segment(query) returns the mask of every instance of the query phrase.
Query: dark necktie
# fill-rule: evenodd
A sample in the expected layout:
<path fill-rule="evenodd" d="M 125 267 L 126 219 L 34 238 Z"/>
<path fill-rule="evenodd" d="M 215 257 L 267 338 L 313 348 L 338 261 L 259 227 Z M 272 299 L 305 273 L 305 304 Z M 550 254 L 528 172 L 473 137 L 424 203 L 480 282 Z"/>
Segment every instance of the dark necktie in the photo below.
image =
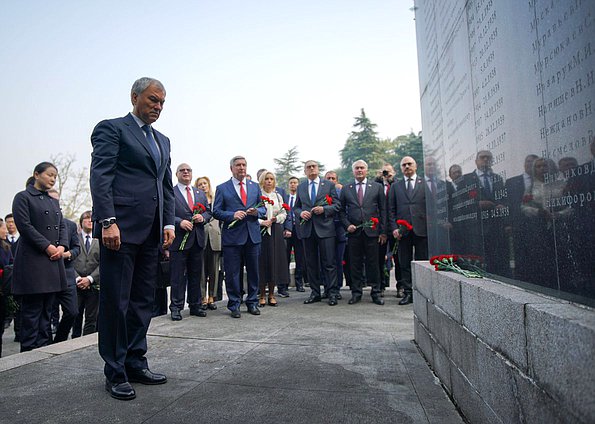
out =
<path fill-rule="evenodd" d="M 310 195 L 311 199 L 311 204 L 313 205 L 315 204 L 316 194 L 316 185 L 314 181 L 313 181 L 309 184 L 311 184 L 311 191 Z"/>
<path fill-rule="evenodd" d="M 484 188 L 487 192 L 491 194 L 491 187 L 489 181 L 488 173 L 484 173 L 483 176 L 483 182 Z"/>
<path fill-rule="evenodd" d="M 191 188 L 187 186 L 186 188 L 187 200 L 189 207 L 192 211 L 194 205 L 193 198 L 191 191 Z"/>
<path fill-rule="evenodd" d="M 412 180 L 412 178 L 408 178 L 407 183 L 407 193 L 410 197 L 413 191 Z"/>
<path fill-rule="evenodd" d="M 294 196 L 290 196 L 290 202 L 289 207 L 290 205 L 290 211 L 288 212 L 289 216 L 290 221 L 291 219 L 292 224 L 294 223 L 293 212 L 294 200 Z"/>
<path fill-rule="evenodd" d="M 358 182 L 358 188 L 357 192 L 358 202 L 361 207 L 363 204 L 363 197 L 364 197 L 362 185 L 363 185 L 363 182 Z"/>
<path fill-rule="evenodd" d="M 12 236 L 10 238 L 10 243 L 13 244 L 15 243 L 15 238 L 16 237 Z"/>
<path fill-rule="evenodd" d="M 85 249 L 88 254 L 89 252 L 91 243 L 90 242 L 90 236 L 88 235 L 86 235 L 85 245 Z"/>
<path fill-rule="evenodd" d="M 150 149 L 151 154 L 156 164 L 160 164 L 161 160 L 160 157 L 160 153 L 157 147 L 156 141 L 153 135 L 153 133 L 152 129 L 149 125 L 145 125 L 141 128 L 145 131 L 147 141 Z"/>
<path fill-rule="evenodd" d="M 247 204 L 247 195 L 243 185 L 244 185 L 243 181 L 241 181 L 239 182 L 240 186 L 240 194 L 242 202 L 244 205 L 245 207 Z"/>

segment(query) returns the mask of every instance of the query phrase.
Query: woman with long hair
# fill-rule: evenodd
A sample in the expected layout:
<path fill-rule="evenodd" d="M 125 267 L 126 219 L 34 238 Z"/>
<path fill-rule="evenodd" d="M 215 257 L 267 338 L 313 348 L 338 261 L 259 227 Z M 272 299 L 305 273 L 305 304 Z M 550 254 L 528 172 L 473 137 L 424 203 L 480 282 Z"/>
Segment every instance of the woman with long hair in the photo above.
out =
<path fill-rule="evenodd" d="M 283 197 L 276 192 L 276 177 L 274 173 L 270 171 L 263 171 L 259 178 L 259 182 L 263 196 L 269 198 L 272 202 L 266 202 L 266 219 L 259 219 L 262 235 L 261 252 L 259 258 L 259 269 L 260 293 L 259 306 L 264 307 L 267 303 L 271 306 L 277 306 L 277 302 L 274 294 L 275 284 L 287 287 L 289 283 L 289 275 L 286 252 L 285 243 L 283 236 L 283 224 L 287 216 L 287 212 L 283 207 Z M 266 291 L 268 285 L 268 302 L 266 296 Z"/>
<path fill-rule="evenodd" d="M 21 352 L 29 351 L 51 343 L 50 315 L 55 294 L 65 289 L 67 284 L 63 260 L 63 254 L 68 242 L 59 202 L 48 195 L 48 191 L 54 186 L 58 173 L 56 166 L 48 162 L 42 162 L 35 167 L 33 174 L 27 181 L 25 190 L 16 194 L 12 207 L 15 222 L 20 233 L 19 244 L 15 254 L 13 276 L 13 294 L 21 297 L 21 325 L 20 334 Z"/>
<path fill-rule="evenodd" d="M 205 233 L 205 245 L 203 267 L 203 272 L 200 285 L 202 298 L 201 302 L 209 309 L 213 310 L 217 309 L 216 300 L 218 297 L 218 288 L 219 272 L 221 264 L 221 231 L 219 221 L 214 218 L 204 225 Z M 196 179 L 195 184 L 197 188 L 205 193 L 210 207 L 214 199 L 214 195 L 209 177 L 204 176 Z"/>

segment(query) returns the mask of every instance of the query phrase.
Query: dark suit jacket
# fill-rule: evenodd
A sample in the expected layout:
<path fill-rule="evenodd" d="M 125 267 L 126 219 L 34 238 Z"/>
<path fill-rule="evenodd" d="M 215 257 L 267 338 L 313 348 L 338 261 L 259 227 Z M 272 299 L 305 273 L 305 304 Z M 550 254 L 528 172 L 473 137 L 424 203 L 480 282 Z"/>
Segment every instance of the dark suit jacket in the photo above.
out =
<path fill-rule="evenodd" d="M 230 229 L 229 224 L 234 221 L 234 213 L 239 210 L 246 210 L 260 202 L 260 198 L 262 194 L 258 184 L 249 180 L 243 180 L 246 184 L 247 203 L 245 207 L 234 187 L 232 178 L 217 187 L 213 204 L 213 216 L 221 222 L 222 226 L 222 246 L 233 246 L 244 245 L 250 239 L 252 243 L 261 243 L 261 239 L 260 226 L 258 222 L 258 217 L 264 218 L 266 213 L 266 208 L 262 206 L 258 208 L 258 216 L 249 215 L 244 219 L 239 221 Z"/>
<path fill-rule="evenodd" d="M 68 245 L 65 249 L 71 253 L 71 257 L 64 261 L 65 265 L 65 269 L 67 278 L 67 283 L 69 287 L 75 284 L 76 275 L 74 268 L 74 262 L 79 255 L 81 251 L 81 247 L 79 243 L 79 238 L 77 234 L 78 231 L 76 223 L 68 219 L 64 219 L 65 226 L 68 234 Z"/>
<path fill-rule="evenodd" d="M 369 227 L 359 228 L 352 235 L 356 235 L 360 234 L 362 230 L 369 237 L 376 237 L 387 232 L 387 210 L 386 199 L 382 185 L 368 179 L 366 185 L 362 206 L 359 205 L 357 194 L 357 185 L 353 182 L 343 186 L 340 195 L 340 201 L 341 205 L 340 216 L 345 231 L 350 224 L 356 225 L 356 226 L 369 221 L 373 216 L 379 220 L 377 228 L 373 229 Z"/>
<path fill-rule="evenodd" d="M 340 203 L 334 183 L 328 180 L 320 179 L 318 190 L 314 204 L 312 204 L 310 197 L 309 180 L 304 181 L 298 186 L 296 202 L 294 209 L 296 220 L 296 226 L 299 238 L 304 239 L 312 236 L 313 229 L 318 237 L 323 238 L 331 237 L 335 236 L 335 230 L 334 217 L 340 210 Z M 300 225 L 301 220 L 300 216 L 302 211 L 310 211 L 316 205 L 322 205 L 325 213 L 318 215 L 313 214 L 311 219 Z M 327 194 L 332 198 L 332 204 L 322 203 Z"/>
<path fill-rule="evenodd" d="M 59 292 L 67 288 L 67 284 L 63 260 L 51 261 L 45 251 L 50 244 L 68 247 L 68 236 L 58 201 L 50 197 L 46 192 L 42 192 L 29 185 L 26 189 L 15 196 L 12 207 L 15 222 L 19 229 L 20 236 L 18 240 L 14 261 L 13 278 L 13 294 L 20 295 Z"/>
<path fill-rule="evenodd" d="M 161 153 L 161 163 L 154 162 L 144 133 L 130 113 L 125 117 L 101 121 L 95 128 L 91 137 L 93 148 L 90 176 L 90 182 L 93 204 L 93 220 L 97 223 L 105 218 L 116 217 L 122 242 L 137 244 L 143 243 L 149 236 L 155 216 L 159 220 L 160 235 L 165 225 L 174 225 L 174 209 L 172 177 L 170 165 L 170 140 L 154 129 L 154 135 Z M 101 225 L 95 225 L 94 237 L 101 238 Z"/>
<path fill-rule="evenodd" d="M 78 236 L 79 243 L 81 247 L 81 252 L 75 260 L 74 262 L 74 266 L 77 276 L 84 277 L 92 276 L 93 282 L 92 288 L 100 285 L 99 261 L 100 251 L 98 239 L 92 238 L 89 252 L 86 251 L 85 247 L 85 242 L 80 232 L 79 231 Z"/>
<path fill-rule="evenodd" d="M 400 180 L 392 184 L 389 194 L 389 226 L 392 232 L 398 227 L 396 221 L 400 219 L 407 220 L 413 227 L 413 232 L 418 236 L 423 237 L 427 237 L 427 224 L 425 190 L 425 181 L 417 175 L 414 189 L 411 198 L 407 193 L 405 180 Z"/>
<path fill-rule="evenodd" d="M 195 224 L 187 239 L 184 250 L 190 249 L 195 243 L 203 249 L 205 246 L 205 224 L 211 220 L 211 209 L 205 194 L 201 191 L 191 186 L 193 192 L 194 204 L 201 203 L 207 210 L 201 214 L 204 218 L 204 222 L 199 224 Z M 187 231 L 179 227 L 182 220 L 192 221 L 193 212 L 190 208 L 186 197 L 183 197 L 178 188 L 174 186 L 175 210 L 175 238 L 171 248 L 172 252 L 178 250 Z"/>

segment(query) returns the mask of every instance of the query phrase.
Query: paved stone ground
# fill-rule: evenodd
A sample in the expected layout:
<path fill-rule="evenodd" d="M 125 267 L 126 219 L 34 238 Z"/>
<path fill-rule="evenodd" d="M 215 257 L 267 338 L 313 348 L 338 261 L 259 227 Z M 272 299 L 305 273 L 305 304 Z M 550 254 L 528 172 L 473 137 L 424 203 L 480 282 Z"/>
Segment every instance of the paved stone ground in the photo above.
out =
<path fill-rule="evenodd" d="M 137 399 L 126 402 L 114 400 L 105 392 L 101 360 L 97 352 L 95 334 L 23 354 L 17 354 L 0 359 L 0 423 L 200 423 L 441 423 L 459 423 L 463 421 L 413 343 L 412 305 L 398 307 L 394 289 L 386 291 L 385 306 L 373 305 L 367 292 L 360 304 L 348 305 L 349 291 L 344 289 L 339 306 L 331 307 L 324 303 L 304 305 L 303 301 L 308 294 L 291 291 L 291 298 L 279 299 L 279 307 L 264 307 L 261 316 L 251 316 L 242 308 L 242 319 L 231 319 L 223 301 L 207 318 L 189 317 L 186 310 L 182 322 L 173 322 L 166 316 L 154 319 L 149 332 L 149 363 L 153 370 L 167 374 L 169 380 L 166 385 L 152 386 L 135 385 Z M 10 330 L 4 340 L 13 336 Z"/>

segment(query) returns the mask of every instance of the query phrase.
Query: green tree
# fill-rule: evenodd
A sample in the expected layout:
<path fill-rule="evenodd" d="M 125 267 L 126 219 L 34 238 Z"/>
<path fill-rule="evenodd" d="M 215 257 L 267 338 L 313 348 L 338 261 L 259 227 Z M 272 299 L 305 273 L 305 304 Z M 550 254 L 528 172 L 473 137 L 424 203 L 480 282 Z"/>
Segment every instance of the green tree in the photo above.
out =
<path fill-rule="evenodd" d="M 299 154 L 296 145 L 290 149 L 280 158 L 274 158 L 275 168 L 275 172 L 277 179 L 277 185 L 285 188 L 287 185 L 289 177 L 294 176 L 299 176 L 303 168 L 298 158 Z"/>
<path fill-rule="evenodd" d="M 355 122 L 353 126 L 356 129 L 351 132 L 346 142 L 344 147 L 340 152 L 342 168 L 336 171 L 340 182 L 345 182 L 352 178 L 352 172 L 351 167 L 353 162 L 361 159 L 367 162 L 371 172 L 381 168 L 384 163 L 390 160 L 394 150 L 390 140 L 380 140 L 375 129 L 377 125 L 372 122 L 366 115 L 362 107 L 360 116 L 354 118 Z M 369 176 L 374 177 L 373 172 Z"/>

